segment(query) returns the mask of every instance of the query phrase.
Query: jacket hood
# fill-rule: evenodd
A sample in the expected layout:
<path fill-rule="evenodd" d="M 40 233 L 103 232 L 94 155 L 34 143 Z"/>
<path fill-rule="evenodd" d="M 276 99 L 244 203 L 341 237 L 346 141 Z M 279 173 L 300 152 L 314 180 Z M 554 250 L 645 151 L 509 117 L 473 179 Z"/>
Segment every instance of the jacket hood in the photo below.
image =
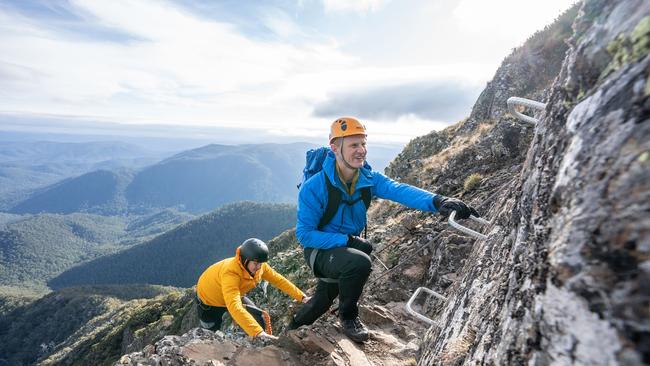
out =
<path fill-rule="evenodd" d="M 237 246 L 236 251 L 235 257 L 240 264 L 241 262 L 241 260 L 240 247 L 238 247 Z"/>

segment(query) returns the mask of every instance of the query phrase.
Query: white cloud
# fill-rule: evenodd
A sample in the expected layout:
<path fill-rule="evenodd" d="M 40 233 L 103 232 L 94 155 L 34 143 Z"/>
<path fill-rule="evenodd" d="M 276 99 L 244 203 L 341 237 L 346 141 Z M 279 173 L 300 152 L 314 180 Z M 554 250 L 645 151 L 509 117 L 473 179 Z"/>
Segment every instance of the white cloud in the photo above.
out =
<path fill-rule="evenodd" d="M 359 65 L 355 67 L 313 71 L 299 74 L 287 79 L 281 88 L 276 91 L 275 97 L 290 99 L 299 98 L 314 103 L 327 98 L 330 95 L 401 84 L 420 82 L 443 81 L 453 81 L 459 83 L 474 85 L 484 83 L 494 73 L 494 69 L 488 68 L 483 64 L 458 63 L 460 64 L 446 64 L 425 66 L 377 67 Z"/>
<path fill-rule="evenodd" d="M 329 12 L 333 11 L 344 12 L 349 12 L 366 13 L 376 11 L 380 9 L 387 4 L 390 0 L 352 0 L 354 1 L 346 0 L 323 0 L 324 8 Z"/>
<path fill-rule="evenodd" d="M 361 65 L 356 57 L 342 54 L 336 41 L 332 39 L 298 46 L 282 41 L 264 42 L 246 38 L 229 25 L 198 18 L 172 5 L 160 2 L 128 1 L 97 2 L 77 1 L 76 5 L 85 13 L 94 16 L 94 22 L 130 34 L 135 40 L 123 43 L 71 39 L 25 22 L 17 24 L 7 17 L 7 24 L 15 24 L 21 32 L 8 32 L 0 37 L 6 56 L 23 69 L 12 68 L 17 75 L 24 74 L 27 69 L 37 70 L 32 77 L 23 82 L 23 93 L 0 102 L 5 110 L 28 110 L 39 113 L 95 115 L 119 121 L 140 122 L 212 124 L 265 128 L 271 125 L 283 130 L 282 124 L 299 119 L 311 127 L 325 120 L 311 116 L 314 105 L 343 90 L 353 91 L 418 81 L 449 79 L 471 81 L 474 76 L 485 81 L 492 70 L 483 70 L 480 65 L 461 64 L 383 68 Z M 275 29 L 284 29 L 286 35 L 300 32 L 288 16 L 277 13 L 264 19 Z"/>
<path fill-rule="evenodd" d="M 88 24 L 126 36 L 113 39 L 64 31 L 47 23 L 47 19 L 26 17 L 0 6 L 0 112 L 9 111 L 91 117 L 97 119 L 124 122 L 215 125 L 264 129 L 272 134 L 310 136 L 327 128 L 330 119 L 313 117 L 313 107 L 333 96 L 412 83 L 445 82 L 480 85 L 491 78 L 499 62 L 514 44 L 512 36 L 523 40 L 551 21 L 568 2 L 526 3 L 525 18 L 516 1 L 485 2 L 466 0 L 457 3 L 418 1 L 398 3 L 387 0 L 337 1 L 321 0 L 297 1 L 297 9 L 275 8 L 270 4 L 238 15 L 236 5 L 231 10 L 238 22 L 253 24 L 251 28 L 211 19 L 209 14 L 196 14 L 172 2 L 148 0 L 121 0 L 107 1 L 71 0 L 72 12 Z M 371 125 L 377 124 L 376 138 L 403 141 L 443 126 L 443 122 L 426 120 L 407 114 L 393 121 L 399 133 L 380 121 L 367 121 Z M 364 16 L 350 27 L 340 26 L 357 13 Z M 297 120 L 302 130 L 293 129 Z"/>
<path fill-rule="evenodd" d="M 535 1 L 509 0 L 488 1 L 476 0 L 461 0 L 453 11 L 453 15 L 459 27 L 463 31 L 479 37 L 499 37 L 505 39 L 516 40 L 519 45 L 536 31 L 542 29 L 570 7 L 577 0 L 557 0 Z"/>
<path fill-rule="evenodd" d="M 408 142 L 415 136 L 421 136 L 433 131 L 439 131 L 450 125 L 446 122 L 440 121 L 433 121 L 420 118 L 414 115 L 406 115 L 399 118 L 395 123 L 389 124 L 371 120 L 363 121 L 369 132 L 369 140 L 373 143 L 398 143 L 403 144 Z"/>
<path fill-rule="evenodd" d="M 305 36 L 298 25 L 284 12 L 276 8 L 267 7 L 260 11 L 263 24 L 275 34 L 283 39 L 289 39 L 292 37 L 300 38 L 299 37 Z"/>
<path fill-rule="evenodd" d="M 173 5 L 157 1 L 115 1 L 107 2 L 75 1 L 74 5 L 94 17 L 93 22 L 128 34 L 135 39 L 124 43 L 75 38 L 51 30 L 10 14 L 0 13 L 3 32 L 0 36 L 0 74 L 11 74 L 13 90 L 4 89 L 2 93 L 11 98 L 0 100 L 0 110 L 24 110 L 39 113 L 101 115 L 118 120 L 210 123 L 223 120 L 238 123 L 268 120 L 268 113 L 280 110 L 277 119 L 293 110 L 291 105 L 271 105 L 274 91 L 294 75 L 354 66 L 355 58 L 341 54 L 334 42 L 313 43 L 300 47 L 283 41 L 264 42 L 250 39 L 237 32 L 232 26 L 199 18 Z M 288 19 L 278 19 L 273 26 L 275 30 L 283 28 L 287 34 L 295 30 Z"/>

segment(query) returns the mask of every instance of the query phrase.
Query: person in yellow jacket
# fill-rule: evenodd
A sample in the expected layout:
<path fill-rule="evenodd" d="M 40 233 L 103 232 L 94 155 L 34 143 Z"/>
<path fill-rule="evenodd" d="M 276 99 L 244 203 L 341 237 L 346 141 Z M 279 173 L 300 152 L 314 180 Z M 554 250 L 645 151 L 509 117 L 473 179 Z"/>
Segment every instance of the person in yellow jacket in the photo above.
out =
<path fill-rule="evenodd" d="M 222 316 L 227 310 L 231 315 L 233 319 L 249 336 L 278 339 L 271 334 L 270 320 L 266 312 L 256 307 L 245 295 L 264 279 L 268 282 L 296 300 L 305 303 L 310 299 L 303 292 L 287 279 L 277 272 L 267 263 L 269 254 L 267 245 L 261 240 L 254 238 L 246 239 L 237 249 L 235 257 L 227 258 L 212 265 L 205 270 L 200 277 L 197 284 L 197 302 L 198 316 L 202 327 L 215 331 L 221 328 Z"/>

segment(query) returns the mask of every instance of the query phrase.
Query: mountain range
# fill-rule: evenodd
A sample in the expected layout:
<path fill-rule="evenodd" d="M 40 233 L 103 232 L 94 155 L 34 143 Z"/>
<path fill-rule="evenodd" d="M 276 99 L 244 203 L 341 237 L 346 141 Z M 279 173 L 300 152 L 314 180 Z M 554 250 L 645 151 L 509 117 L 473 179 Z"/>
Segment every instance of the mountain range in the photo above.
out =
<path fill-rule="evenodd" d="M 136 145 L 118 141 L 68 142 L 38 141 L 0 141 L 0 210 L 6 211 L 23 201 L 37 195 L 46 187 L 66 179 L 74 177 L 97 170 L 130 169 L 137 169 L 154 163 L 168 156 L 167 152 L 153 151 Z"/>
<path fill-rule="evenodd" d="M 209 145 L 183 152 L 138 170 L 127 169 L 97 170 L 75 177 L 66 179 L 42 189 L 12 207 L 9 212 L 17 214 L 38 213 L 61 213 L 86 212 L 107 215 L 123 214 L 129 212 L 139 213 L 170 207 L 194 213 L 208 212 L 224 204 L 246 200 L 261 202 L 295 202 L 297 194 L 296 186 L 302 174 L 305 152 L 313 146 L 305 143 L 246 145 L 233 146 L 227 145 Z"/>
<path fill-rule="evenodd" d="M 303 143 L 281 144 L 244 145 L 235 146 L 221 145 L 210 145 L 181 153 L 139 171 L 126 188 L 125 197 L 131 206 L 144 208 L 155 207 L 170 207 L 179 206 L 191 212 L 204 212 L 228 203 L 246 200 L 261 202 L 295 202 L 297 195 L 296 185 L 301 177 L 304 161 L 305 151 L 314 146 Z"/>

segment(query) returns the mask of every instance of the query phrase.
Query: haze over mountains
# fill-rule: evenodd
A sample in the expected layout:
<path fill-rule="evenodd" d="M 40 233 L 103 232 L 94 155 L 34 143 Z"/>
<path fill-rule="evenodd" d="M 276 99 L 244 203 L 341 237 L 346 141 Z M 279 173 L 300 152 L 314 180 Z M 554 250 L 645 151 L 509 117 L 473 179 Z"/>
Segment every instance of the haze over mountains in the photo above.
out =
<path fill-rule="evenodd" d="M 116 141 L 79 142 L 75 143 L 44 141 L 4 141 L 8 136 L 3 132 L 0 136 L 0 210 L 7 210 L 36 192 L 40 189 L 68 178 L 77 176 L 100 169 L 114 169 L 125 168 L 136 169 L 156 162 L 169 155 L 169 153 L 152 151 L 137 145 Z"/>
<path fill-rule="evenodd" d="M 110 170 L 102 169 L 64 180 L 40 190 L 11 208 L 9 212 L 21 214 L 46 212 L 55 213 L 90 212 L 104 214 L 117 214 L 132 210 L 155 209 L 173 207 L 192 212 L 206 212 L 227 203 L 245 200 L 272 202 L 293 202 L 296 196 L 296 184 L 299 180 L 304 162 L 301 158 L 311 145 L 303 143 L 282 145 L 273 144 L 232 146 L 222 145 L 210 145 L 180 153 L 169 158 L 136 171 L 132 168 L 123 168 Z M 65 154 L 75 154 L 66 149 Z"/>
<path fill-rule="evenodd" d="M 160 207 L 181 206 L 188 211 L 197 212 L 210 210 L 227 203 L 248 200 L 260 202 L 295 202 L 297 195 L 296 185 L 301 176 L 305 160 L 298 157 L 304 156 L 305 151 L 314 146 L 303 143 L 281 145 L 275 144 L 230 146 L 224 145 L 210 145 L 178 154 L 157 164 L 148 167 L 137 173 L 126 189 L 126 197 L 130 205 L 138 207 Z"/>
<path fill-rule="evenodd" d="M 60 213 L 65 214 L 77 212 L 88 212 L 110 214 L 116 214 L 127 211 L 128 206 L 123 193 L 125 188 L 133 176 L 134 172 L 130 170 L 122 169 L 120 171 L 98 170 L 73 178 L 69 178 L 45 188 L 40 192 L 36 193 L 12 208 L 9 212 L 18 214 L 41 213 Z"/>
<path fill-rule="evenodd" d="M 296 202 L 296 185 L 300 179 L 306 151 L 317 146 L 309 143 L 232 145 L 209 144 L 175 153 L 149 148 L 161 146 L 147 142 L 150 147 L 114 141 L 78 142 L 53 142 L 31 141 L 29 136 L 13 132 L 2 136 L 21 141 L 0 142 L 0 210 L 18 214 L 86 212 L 107 215 L 138 213 L 170 207 L 194 213 L 206 212 L 228 203 L 244 200 L 263 202 Z M 397 153 L 397 147 L 380 146 L 370 151 L 370 162 L 375 169 L 382 170 Z"/>

